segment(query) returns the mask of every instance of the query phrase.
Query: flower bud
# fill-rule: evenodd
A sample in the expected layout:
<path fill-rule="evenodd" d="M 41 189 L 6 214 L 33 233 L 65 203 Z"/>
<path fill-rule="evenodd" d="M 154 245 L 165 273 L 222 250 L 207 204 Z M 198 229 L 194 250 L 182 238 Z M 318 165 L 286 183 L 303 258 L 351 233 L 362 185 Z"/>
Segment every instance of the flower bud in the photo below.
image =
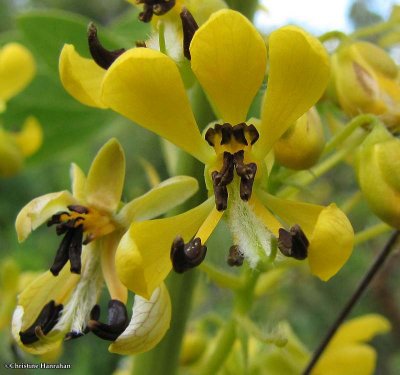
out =
<path fill-rule="evenodd" d="M 400 140 L 394 137 L 386 130 L 384 126 L 380 125 L 374 128 L 360 147 L 357 157 L 357 174 L 360 187 L 363 194 L 371 210 L 381 219 L 388 224 L 400 230 Z"/>
<path fill-rule="evenodd" d="M 183 341 L 182 349 L 180 357 L 180 362 L 183 366 L 187 366 L 192 364 L 198 361 L 201 357 L 205 350 L 207 342 L 207 339 L 204 334 L 191 332 L 186 334 Z"/>
<path fill-rule="evenodd" d="M 316 108 L 312 108 L 298 119 L 295 124 L 291 126 L 275 144 L 274 149 L 275 157 L 278 163 L 288 168 L 296 170 L 308 169 L 314 165 L 318 160 L 324 147 L 325 141 L 321 121 Z"/>
<path fill-rule="evenodd" d="M 3 129 L 0 129 L 0 177 L 9 177 L 19 172 L 22 168 L 24 159 L 20 149 L 11 135 Z"/>
<path fill-rule="evenodd" d="M 400 87 L 397 81 L 398 73 L 397 66 L 388 54 L 382 49 L 368 42 L 354 42 L 356 43 L 342 45 L 332 57 L 332 66 L 333 78 L 339 103 L 343 109 L 349 116 L 353 116 L 363 113 L 368 113 L 379 115 L 384 123 L 390 128 L 396 129 L 400 128 Z"/>

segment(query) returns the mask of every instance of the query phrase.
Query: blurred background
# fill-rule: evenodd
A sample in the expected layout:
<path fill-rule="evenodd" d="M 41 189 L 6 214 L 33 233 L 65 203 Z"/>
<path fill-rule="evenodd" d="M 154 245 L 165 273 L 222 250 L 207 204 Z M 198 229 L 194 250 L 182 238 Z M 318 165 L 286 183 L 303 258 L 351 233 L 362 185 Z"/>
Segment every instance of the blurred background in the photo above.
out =
<path fill-rule="evenodd" d="M 86 28 L 90 19 L 99 26 L 101 38 L 109 48 L 131 47 L 138 40 L 146 39 L 149 32 L 148 26 L 136 23 L 137 11 L 126 1 L 90 0 L 0 0 L 0 46 L 10 41 L 18 41 L 30 49 L 35 57 L 38 71 L 34 80 L 23 92 L 8 102 L 7 111 L 0 115 L 0 121 L 6 130 L 18 130 L 26 116 L 35 115 L 43 126 L 44 142 L 39 152 L 26 161 L 25 167 L 18 175 L 11 178 L 0 178 L 0 255 L 2 260 L 13 257 L 22 271 L 37 271 L 48 269 L 60 241 L 49 228 L 39 228 L 24 244 L 18 244 L 14 228 L 14 220 L 19 210 L 33 198 L 51 192 L 69 189 L 69 165 L 74 161 L 86 172 L 97 151 L 110 137 L 117 137 L 124 147 L 127 159 L 127 177 L 124 194 L 126 201 L 145 192 L 149 187 L 139 158 L 143 158 L 154 165 L 162 179 L 169 177 L 161 152 L 153 152 L 161 147 L 158 138 L 110 111 L 94 109 L 81 105 L 66 93 L 59 82 L 57 66 L 59 53 L 64 43 L 73 43 L 80 53 L 87 56 Z M 311 351 L 315 348 L 345 302 L 389 236 L 385 235 L 358 246 L 350 260 L 340 273 L 328 283 L 322 283 L 300 269 L 286 273 L 255 306 L 252 317 L 267 329 L 286 319 Z M 279 26 L 289 23 L 300 25 L 316 35 L 335 29 L 350 32 L 358 27 L 380 22 L 389 16 L 394 1 L 352 0 L 265 0 L 256 15 L 256 24 L 265 34 Z M 393 328 L 392 333 L 375 339 L 379 363 L 376 373 L 383 375 L 400 374 L 400 291 L 398 285 L 400 257 L 395 254 L 351 316 L 374 312 L 380 313 L 392 320 Z M 121 357 L 107 352 L 108 343 L 88 335 L 80 339 L 66 342 L 60 362 L 73 364 L 69 374 L 111 374 Z M 311 186 L 302 195 L 310 201 L 328 202 L 333 195 L 338 204 L 343 203 L 356 188 L 352 169 L 344 164 Z M 230 310 L 232 300 L 230 292 L 216 287 L 204 278 L 197 291 L 195 307 L 190 325 L 195 326 L 197 319 Z M 230 240 L 226 229 L 222 224 L 209 243 L 209 261 L 225 267 L 225 252 L 222 258 L 219 248 L 228 249 Z M 378 222 L 362 202 L 350 215 L 356 231 Z M 5 328 L 1 334 L 0 363 L 15 361 L 15 353 L 11 350 L 9 334 Z M 49 375 L 60 370 L 42 370 Z M 105 306 L 108 297 L 103 295 Z"/>

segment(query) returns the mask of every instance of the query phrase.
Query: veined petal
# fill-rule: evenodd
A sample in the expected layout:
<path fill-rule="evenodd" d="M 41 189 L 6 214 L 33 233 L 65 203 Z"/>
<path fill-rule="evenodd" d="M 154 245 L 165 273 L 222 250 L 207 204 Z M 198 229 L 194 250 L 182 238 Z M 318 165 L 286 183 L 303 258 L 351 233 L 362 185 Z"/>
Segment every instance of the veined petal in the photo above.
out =
<path fill-rule="evenodd" d="M 318 40 L 301 29 L 294 26 L 287 26 L 274 31 L 269 38 L 269 47 L 270 69 L 266 94 L 262 103 L 261 126 L 259 130 L 260 138 L 254 146 L 254 150 L 260 158 L 268 153 L 275 142 L 289 127 L 293 123 L 313 105 L 318 101 L 327 85 L 330 76 L 329 59 L 327 53 L 322 45 Z"/>
<path fill-rule="evenodd" d="M 308 258 L 311 272 L 323 280 L 326 281 L 336 274 L 346 262 L 350 256 L 352 252 L 354 241 L 354 232 L 352 226 L 347 217 L 335 204 L 332 204 L 322 210 L 319 216 L 312 235 L 310 239 L 310 243 L 308 251 Z"/>
<path fill-rule="evenodd" d="M 35 153 L 39 149 L 42 144 L 43 137 L 43 133 L 42 128 L 40 124 L 37 119 L 30 115 L 25 121 L 22 128 L 20 132 L 11 134 L 12 135 L 24 156 L 29 156 Z"/>
<path fill-rule="evenodd" d="M 357 369 L 357 375 L 372 375 L 374 371 L 376 363 L 376 353 L 374 349 L 367 345 L 362 345 L 350 345 L 341 347 L 334 350 L 330 350 L 325 353 L 317 363 L 314 369 L 311 373 L 311 375 L 355 375 L 355 369 Z"/>
<path fill-rule="evenodd" d="M 266 69 L 267 53 L 265 43 L 258 32 L 246 17 L 235 11 L 229 10 L 222 10 L 213 14 L 206 23 L 196 31 L 190 46 L 192 69 L 204 89 L 216 108 L 219 117 L 232 124 L 237 124 L 246 120 L 250 105 L 262 83 Z"/>
<path fill-rule="evenodd" d="M 109 347 L 110 352 L 126 355 L 136 354 L 148 351 L 158 344 L 164 336 L 170 325 L 171 315 L 171 303 L 168 291 L 163 282 L 152 294 L 150 299 L 148 300 L 136 295 L 133 307 L 133 311 L 131 321 L 126 329 Z"/>
<path fill-rule="evenodd" d="M 101 101 L 101 84 L 106 71 L 97 65 L 93 60 L 81 57 L 75 50 L 74 45 L 65 44 L 60 54 L 59 67 L 59 72 L 61 81 L 66 91 L 77 100 L 82 103 L 89 106 L 101 108 L 107 108 L 105 104 Z"/>
<path fill-rule="evenodd" d="M 125 225 L 128 226 L 134 221 L 141 221 L 160 216 L 183 202 L 195 193 L 198 189 L 198 183 L 196 179 L 186 176 L 177 176 L 168 179 L 156 186 L 148 192 L 126 204 L 121 210 L 118 216 L 120 216 Z"/>
<path fill-rule="evenodd" d="M 65 209 L 68 205 L 76 203 L 74 197 L 67 191 L 60 191 L 62 192 L 50 193 L 34 199 L 25 206 L 22 209 L 17 216 L 15 224 L 19 242 L 24 241 L 32 231 L 49 219 L 54 214 Z"/>
<path fill-rule="evenodd" d="M 139 125 L 144 127 L 167 139 L 198 159 L 205 163 L 211 154 L 211 150 L 202 138 L 193 116 L 183 83 L 176 65 L 172 59 L 158 51 L 144 48 L 135 48 L 124 53 L 114 62 L 105 75 L 103 86 L 102 99 L 109 107 L 127 117 Z"/>
<path fill-rule="evenodd" d="M 376 335 L 385 333 L 391 330 L 391 326 L 390 321 L 384 317 L 378 314 L 369 314 L 354 318 L 343 324 L 333 338 L 329 346 L 329 350 L 335 348 L 339 348 L 347 344 L 367 342 L 373 339 Z"/>
<path fill-rule="evenodd" d="M 162 282 L 165 279 L 172 267 L 170 259 L 170 251 L 173 240 L 178 236 L 183 237 L 184 241 L 190 240 L 200 227 L 204 220 L 214 207 L 214 198 L 210 197 L 207 201 L 191 210 L 176 216 L 167 218 L 133 223 L 127 232 L 122 238 L 118 247 L 116 255 L 116 265 L 117 273 L 122 282 L 131 290 L 140 295 L 146 298 L 150 298 L 153 292 Z"/>
<path fill-rule="evenodd" d="M 21 341 L 19 333 L 29 328 L 35 321 L 46 304 L 53 300 L 57 304 L 65 304 L 79 280 L 80 276 L 71 273 L 68 267 L 65 267 L 56 278 L 48 271 L 41 275 L 28 285 L 18 297 L 17 307 L 14 313 L 12 323 L 12 335 L 21 348 L 33 354 L 42 354 L 53 350 L 61 344 L 64 338 L 65 332 L 57 331 L 53 331 L 41 338 L 35 343 L 24 345 Z"/>
<path fill-rule="evenodd" d="M 35 61 L 30 51 L 23 46 L 17 43 L 9 43 L 0 49 L 0 102 L 4 101 L 4 102 L 16 95 L 26 87 L 31 80 L 32 80 L 36 70 Z"/>
<path fill-rule="evenodd" d="M 121 144 L 114 138 L 110 140 L 100 149 L 92 163 L 87 177 L 86 186 L 86 199 L 88 203 L 106 211 L 111 212 L 116 210 L 120 201 L 122 193 L 125 175 L 125 156 Z"/>
<path fill-rule="evenodd" d="M 86 197 L 85 187 L 86 185 L 86 177 L 84 173 L 77 164 L 73 163 L 71 163 L 70 171 L 70 175 L 72 186 L 72 193 L 75 198 L 80 201 L 84 201 Z"/>

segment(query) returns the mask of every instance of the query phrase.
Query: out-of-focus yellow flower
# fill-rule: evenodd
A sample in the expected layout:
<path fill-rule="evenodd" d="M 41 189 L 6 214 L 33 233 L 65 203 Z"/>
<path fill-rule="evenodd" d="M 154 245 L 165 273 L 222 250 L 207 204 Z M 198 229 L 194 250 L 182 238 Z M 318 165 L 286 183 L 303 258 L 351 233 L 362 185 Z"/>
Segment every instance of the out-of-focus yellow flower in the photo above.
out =
<path fill-rule="evenodd" d="M 0 127 L 0 176 L 7 177 L 14 175 L 20 171 L 23 166 L 25 157 L 29 157 L 39 149 L 42 144 L 43 134 L 41 126 L 37 119 L 31 116 L 25 120 L 22 129 L 18 132 L 10 132 Z"/>
<path fill-rule="evenodd" d="M 64 235 L 50 270 L 37 278 L 26 287 L 18 297 L 18 304 L 14 312 L 12 330 L 14 338 L 23 349 L 33 354 L 43 354 L 58 348 L 65 338 L 75 338 L 91 331 L 99 337 L 111 341 L 110 351 L 122 354 L 129 354 L 149 350 L 160 341 L 169 326 L 171 309 L 168 291 L 162 283 L 146 300 L 137 294 L 130 323 L 126 309 L 127 290 L 116 274 L 114 257 L 119 240 L 132 221 L 144 220 L 162 214 L 191 196 L 198 188 L 197 180 L 189 177 L 180 176 L 164 181 L 145 194 L 124 205 L 120 203 L 125 174 L 125 155 L 117 140 L 112 139 L 102 147 L 93 161 L 87 177 L 75 163 L 71 167 L 72 193 L 65 191 L 47 194 L 33 200 L 22 209 L 16 220 L 16 228 L 20 242 L 25 240 L 31 231 L 46 222 L 48 226 L 55 225 L 57 234 Z M 100 309 L 97 303 L 105 281 L 111 298 L 108 307 L 109 318 L 107 323 L 100 322 Z"/>
<path fill-rule="evenodd" d="M 393 129 L 398 129 L 400 126 L 400 87 L 398 81 L 398 68 L 392 59 L 384 50 L 369 42 L 355 42 L 351 43 L 345 42 L 332 57 L 332 72 L 336 90 L 337 97 L 342 108 L 349 116 L 353 116 L 363 113 L 369 113 L 378 115 L 387 126 Z"/>
<path fill-rule="evenodd" d="M 308 169 L 316 164 L 324 148 L 325 142 L 321 120 L 316 109 L 313 107 L 296 121 L 281 137 L 274 145 L 274 154 L 278 163 L 288 168 L 296 170 Z"/>
<path fill-rule="evenodd" d="M 388 224 L 400 230 L 400 140 L 387 131 L 383 125 L 377 125 L 367 137 L 359 148 L 357 155 L 357 176 L 361 190 L 371 210 L 380 218 Z"/>
<path fill-rule="evenodd" d="M 16 43 L 9 43 L 0 48 L 0 113 L 5 110 L 7 101 L 16 95 L 26 87 L 33 78 L 36 71 L 35 61 L 30 51 L 20 44 Z"/>
<path fill-rule="evenodd" d="M 229 263 L 237 266 L 246 258 L 253 267 L 271 254 L 271 237 L 280 238 L 279 245 L 287 255 L 302 259 L 308 257 L 312 273 L 327 281 L 341 268 L 351 254 L 353 243 L 353 230 L 346 216 L 334 205 L 325 207 L 283 200 L 263 192 L 262 185 L 268 174 L 264 159 L 284 132 L 318 100 L 326 86 L 330 74 L 327 54 L 319 41 L 301 29 L 293 26 L 284 27 L 272 33 L 269 39 L 270 70 L 267 92 L 262 104 L 261 120 L 251 119 L 246 122 L 248 110 L 264 79 L 267 61 L 267 51 L 264 41 L 252 24 L 242 14 L 229 10 L 221 10 L 211 16 L 209 20 L 196 31 L 190 46 L 192 70 L 210 99 L 220 120 L 218 124 L 211 124 L 203 138 L 198 128 L 177 66 L 171 58 L 157 51 L 141 48 L 127 51 L 117 58 L 106 72 L 96 76 L 96 85 L 91 85 L 86 76 L 84 67 L 71 46 L 64 47 L 61 58 L 60 70 L 63 83 L 80 102 L 102 107 L 109 107 L 170 141 L 205 164 L 205 180 L 211 197 L 201 205 L 178 216 L 132 225 L 120 243 L 116 259 L 118 273 L 130 289 L 148 297 L 164 279 L 171 269 L 170 248 L 173 241 L 172 262 L 176 271 L 183 272 L 199 264 L 204 258 L 206 250 L 205 243 L 224 214 L 228 222 L 235 245 L 230 248 Z M 151 237 L 155 230 L 159 233 L 159 240 L 155 242 Z"/>
<path fill-rule="evenodd" d="M 375 314 L 368 314 L 351 320 L 341 326 L 311 373 L 311 375 L 354 375 L 356 370 L 357 375 L 370 375 L 374 373 L 376 362 L 376 350 L 366 343 L 373 339 L 375 335 L 387 333 L 391 327 L 390 322 L 382 316 Z"/>

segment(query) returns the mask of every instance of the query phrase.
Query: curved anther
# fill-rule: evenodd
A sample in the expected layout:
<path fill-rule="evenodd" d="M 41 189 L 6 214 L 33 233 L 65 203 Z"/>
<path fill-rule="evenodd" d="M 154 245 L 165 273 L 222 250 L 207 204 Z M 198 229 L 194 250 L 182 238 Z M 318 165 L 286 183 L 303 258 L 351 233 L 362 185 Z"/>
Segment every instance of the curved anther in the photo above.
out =
<path fill-rule="evenodd" d="M 28 345 L 38 341 L 40 337 L 48 334 L 54 327 L 57 323 L 59 319 L 60 314 L 63 308 L 63 304 L 56 305 L 54 301 L 52 300 L 44 306 L 39 315 L 33 324 L 29 328 L 24 331 L 20 331 L 19 334 L 21 341 L 24 345 Z"/>
<path fill-rule="evenodd" d="M 178 273 L 182 273 L 201 264 L 205 257 L 206 256 L 207 248 L 206 246 L 202 245 L 200 238 L 195 238 L 186 244 L 183 241 L 182 237 L 177 237 L 172 244 L 170 257 L 174 270 Z"/>
<path fill-rule="evenodd" d="M 190 48 L 190 44 L 196 31 L 197 31 L 199 27 L 191 13 L 184 7 L 181 12 L 180 15 L 181 20 L 182 24 L 183 36 L 183 48 L 184 56 L 189 60 L 191 60 Z"/>
<path fill-rule="evenodd" d="M 175 4 L 175 0 L 136 0 L 136 4 L 143 4 L 143 11 L 139 15 L 139 20 L 143 22 L 150 22 L 154 14 L 155 15 L 159 16 L 166 13 L 173 8 Z"/>
<path fill-rule="evenodd" d="M 228 265 L 232 267 L 235 266 L 242 266 L 244 259 L 244 255 L 242 251 L 240 249 L 238 245 L 232 245 L 229 250 L 229 254 L 227 260 Z"/>
<path fill-rule="evenodd" d="M 88 41 L 90 53 L 94 61 L 102 68 L 107 70 L 112 64 L 120 55 L 126 51 L 124 48 L 112 51 L 105 49 L 100 42 L 97 35 L 97 30 L 96 26 L 91 22 L 88 27 Z"/>
<path fill-rule="evenodd" d="M 307 259 L 309 242 L 305 234 L 302 230 L 299 225 L 296 224 L 288 231 L 282 228 L 279 229 L 278 247 L 282 254 L 289 257 L 292 257 L 299 260 L 304 260 L 306 257 Z"/>
<path fill-rule="evenodd" d="M 105 340 L 111 341 L 115 341 L 121 333 L 125 330 L 129 323 L 127 311 L 125 305 L 121 301 L 117 300 L 110 300 L 108 304 L 108 323 L 106 324 L 99 321 L 98 320 L 100 316 L 100 307 L 97 305 L 94 306 L 91 312 L 91 318 L 88 323 L 88 328 L 97 336 Z"/>
<path fill-rule="evenodd" d="M 238 175 L 241 179 L 240 188 L 240 196 L 242 200 L 247 201 L 250 199 L 254 182 L 255 177 L 257 170 L 257 165 L 254 163 L 244 164 L 244 151 L 242 150 L 234 154 L 234 158 L 235 168 Z"/>

